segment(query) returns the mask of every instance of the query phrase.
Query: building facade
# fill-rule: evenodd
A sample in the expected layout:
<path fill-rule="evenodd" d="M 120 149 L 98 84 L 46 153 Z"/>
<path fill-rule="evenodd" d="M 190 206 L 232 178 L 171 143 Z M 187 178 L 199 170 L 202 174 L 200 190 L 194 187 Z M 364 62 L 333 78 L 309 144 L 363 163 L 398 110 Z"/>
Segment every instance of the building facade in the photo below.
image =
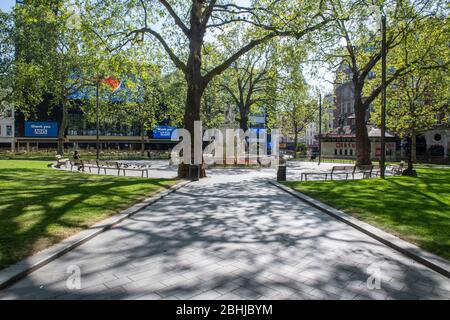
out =
<path fill-rule="evenodd" d="M 354 85 L 352 81 L 352 75 L 348 67 L 343 64 L 338 70 L 336 74 L 336 82 L 334 88 L 334 99 L 333 122 L 333 129 L 338 132 L 345 133 L 355 133 L 355 120 L 354 97 Z M 366 125 L 370 118 L 370 107 L 366 113 Z"/>
<path fill-rule="evenodd" d="M 14 152 L 15 146 L 14 140 L 15 134 L 15 118 L 14 116 L 15 112 L 13 107 L 6 107 L 0 115 L 0 149 L 9 149 Z"/>
<path fill-rule="evenodd" d="M 447 159 L 447 161 L 450 157 L 450 126 L 441 126 L 443 127 L 438 127 L 432 130 L 427 131 L 418 137 L 421 138 L 425 141 L 425 153 L 418 153 L 416 152 L 418 160 L 427 160 L 425 161 L 437 160 L 440 158 Z"/>
<path fill-rule="evenodd" d="M 322 156 L 325 158 L 352 159 L 356 159 L 356 151 L 355 134 L 351 133 L 330 133 L 322 135 Z M 368 132 L 371 143 L 371 156 L 372 160 L 379 160 L 381 155 L 381 144 L 380 140 L 381 134 L 380 129 L 374 127 L 368 126 Z M 386 160 L 391 161 L 395 161 L 399 160 L 396 152 L 397 140 L 392 134 L 386 133 Z"/>

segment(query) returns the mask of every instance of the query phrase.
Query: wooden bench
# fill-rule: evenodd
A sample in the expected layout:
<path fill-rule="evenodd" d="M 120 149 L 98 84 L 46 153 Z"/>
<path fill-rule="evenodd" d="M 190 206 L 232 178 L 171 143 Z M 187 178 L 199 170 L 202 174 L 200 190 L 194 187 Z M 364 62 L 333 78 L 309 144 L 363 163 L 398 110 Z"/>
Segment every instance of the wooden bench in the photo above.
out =
<path fill-rule="evenodd" d="M 333 179 L 333 174 L 346 174 L 346 179 L 348 179 L 348 174 L 353 174 L 354 170 L 354 166 L 333 166 L 331 170 L 331 172 L 305 172 L 301 173 L 301 181 L 303 181 L 303 177 L 304 177 L 306 182 L 309 175 L 321 175 L 325 176 L 325 180 L 326 182 L 329 174 L 331 178 L 332 181 Z"/>
<path fill-rule="evenodd" d="M 402 173 L 404 168 L 404 164 L 402 163 L 398 164 L 400 165 L 390 165 L 389 168 L 389 172 L 394 176 L 402 175 Z"/>
<path fill-rule="evenodd" d="M 107 169 L 116 170 L 117 170 L 118 177 L 120 175 L 120 171 L 121 169 L 119 163 L 114 161 L 97 161 L 98 173 L 98 175 L 103 168 L 105 175 Z"/>
<path fill-rule="evenodd" d="M 70 169 L 72 172 L 73 167 L 74 167 L 81 168 L 79 167 L 83 168 L 83 165 L 81 160 L 69 160 L 70 165 Z"/>
<path fill-rule="evenodd" d="M 62 156 L 58 154 L 58 155 L 55 156 L 55 160 L 57 161 L 56 166 L 58 168 L 59 168 L 64 165 L 65 166 L 67 166 L 67 162 L 70 160 L 67 158 L 62 158 Z"/>
<path fill-rule="evenodd" d="M 81 160 L 77 161 L 73 160 L 70 160 L 71 172 L 74 166 L 81 167 L 83 171 L 88 168 L 90 173 L 93 169 L 97 169 L 97 174 L 99 174 L 102 169 L 106 175 L 108 169 L 111 170 L 117 170 L 117 174 L 119 177 L 122 170 L 125 177 L 127 171 L 138 171 L 142 173 L 141 176 L 144 177 L 144 172 L 148 179 L 148 175 L 149 165 L 139 164 L 121 164 L 115 161 L 107 161 L 85 160 Z"/>
<path fill-rule="evenodd" d="M 336 174 L 338 175 L 345 174 L 346 176 L 346 181 L 348 178 L 349 174 L 353 174 L 355 169 L 355 166 L 333 166 L 331 172 L 330 171 L 331 180 L 333 180 L 333 174 L 336 175 Z"/>
<path fill-rule="evenodd" d="M 123 164 L 119 164 L 119 173 L 121 169 L 122 171 L 123 169 L 123 174 L 125 177 L 125 172 L 128 171 L 137 171 L 141 172 L 141 176 L 144 177 L 144 171 L 146 174 L 147 179 L 148 177 L 148 171 L 149 167 L 148 165 L 140 164 L 131 164 L 121 163 Z"/>
<path fill-rule="evenodd" d="M 355 178 L 355 174 L 361 173 L 363 175 L 363 179 L 366 175 L 369 177 L 371 177 L 374 166 L 372 165 L 355 165 L 354 168 L 352 175 L 353 181 Z"/>
<path fill-rule="evenodd" d="M 306 182 L 307 180 L 308 175 L 324 175 L 325 177 L 325 181 L 327 180 L 328 174 L 331 174 L 328 172 L 305 172 L 301 173 L 301 181 L 303 181 L 303 176 Z"/>
<path fill-rule="evenodd" d="M 92 168 L 98 169 L 98 166 L 97 161 L 93 160 L 80 160 L 83 167 L 83 172 L 87 167 L 89 170 L 90 173 Z"/>
<path fill-rule="evenodd" d="M 381 169 L 380 165 L 374 165 L 372 171 L 371 176 L 373 175 L 377 177 L 381 174 Z"/>

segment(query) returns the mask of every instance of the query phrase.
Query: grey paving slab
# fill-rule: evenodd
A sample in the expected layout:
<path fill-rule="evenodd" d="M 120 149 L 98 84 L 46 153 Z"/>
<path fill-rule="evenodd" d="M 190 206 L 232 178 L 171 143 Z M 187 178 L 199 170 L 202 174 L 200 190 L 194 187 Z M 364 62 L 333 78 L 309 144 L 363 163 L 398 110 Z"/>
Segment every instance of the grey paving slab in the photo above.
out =
<path fill-rule="evenodd" d="M 209 173 L 209 178 L 188 185 L 40 269 L 0 293 L 0 299 L 237 299 L 450 299 L 450 283 L 448 279 L 349 226 L 302 202 L 291 195 L 267 183 L 275 174 L 274 169 L 258 170 L 215 170 Z M 79 266 L 81 273 L 81 289 L 68 289 L 67 283 L 72 274 L 66 272 L 70 266 Z"/>

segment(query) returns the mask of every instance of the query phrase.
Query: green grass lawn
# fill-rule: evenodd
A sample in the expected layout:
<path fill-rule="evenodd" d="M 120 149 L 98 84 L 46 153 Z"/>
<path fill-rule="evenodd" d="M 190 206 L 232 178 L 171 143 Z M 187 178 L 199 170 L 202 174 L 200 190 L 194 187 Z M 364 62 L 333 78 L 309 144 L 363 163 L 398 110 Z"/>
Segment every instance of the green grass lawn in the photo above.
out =
<path fill-rule="evenodd" d="M 286 185 L 336 208 L 344 211 L 360 219 L 418 245 L 427 250 L 450 260 L 450 169 L 417 169 L 418 177 L 390 177 L 383 181 L 378 178 L 350 181 L 332 181 L 286 182 Z"/>
<path fill-rule="evenodd" d="M 49 162 L 38 161 L 0 160 L 0 269 L 55 243 L 139 201 L 153 193 L 176 184 L 177 180 L 157 179 L 147 179 L 131 177 L 120 177 L 96 175 L 58 171 L 47 167 Z"/>

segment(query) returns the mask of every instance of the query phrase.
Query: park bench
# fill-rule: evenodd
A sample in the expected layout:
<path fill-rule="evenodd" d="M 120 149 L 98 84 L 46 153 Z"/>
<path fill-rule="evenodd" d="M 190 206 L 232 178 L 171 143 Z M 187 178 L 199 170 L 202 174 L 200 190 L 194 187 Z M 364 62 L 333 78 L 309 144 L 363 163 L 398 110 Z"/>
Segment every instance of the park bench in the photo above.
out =
<path fill-rule="evenodd" d="M 70 168 L 71 172 L 74 166 L 75 167 L 79 168 L 79 167 L 83 168 L 83 165 L 81 160 L 69 160 L 70 166 Z"/>
<path fill-rule="evenodd" d="M 67 162 L 70 160 L 67 158 L 62 158 L 62 156 L 58 154 L 55 156 L 56 162 L 57 160 L 56 167 L 59 168 L 64 165 L 65 166 L 67 166 Z"/>
<path fill-rule="evenodd" d="M 122 171 L 123 169 L 123 174 L 125 177 L 125 172 L 128 171 L 136 171 L 141 172 L 141 176 L 144 177 L 144 173 L 146 173 L 146 177 L 148 178 L 148 174 L 149 166 L 144 164 L 129 164 L 123 163 L 118 165 L 119 167 L 119 173 L 121 169 Z"/>
<path fill-rule="evenodd" d="M 331 171 L 330 174 L 331 180 L 333 180 L 333 175 L 340 175 L 345 174 L 346 176 L 346 181 L 348 178 L 349 174 L 354 174 L 355 166 L 333 166 Z"/>
<path fill-rule="evenodd" d="M 393 176 L 402 175 L 404 167 L 404 163 L 400 163 L 399 165 L 390 165 L 389 167 L 389 171 Z"/>
<path fill-rule="evenodd" d="M 83 167 L 83 171 L 87 168 L 88 168 L 90 173 L 91 171 L 92 168 L 97 169 L 98 169 L 98 166 L 97 161 L 93 160 L 80 160 Z"/>
<path fill-rule="evenodd" d="M 331 178 L 331 180 L 333 179 L 333 175 L 340 174 L 344 174 L 346 175 L 346 179 L 347 181 L 348 177 L 349 174 L 353 174 L 354 170 L 354 166 L 333 166 L 331 170 L 331 172 L 303 172 L 301 175 L 301 181 L 303 181 L 303 177 L 307 182 L 307 177 L 311 175 L 321 175 L 325 176 L 325 182 L 327 179 L 329 174 Z"/>
<path fill-rule="evenodd" d="M 321 175 L 325 176 L 325 181 L 327 180 L 328 174 L 331 174 L 328 172 L 305 172 L 301 173 L 301 181 L 303 181 L 303 177 L 305 181 L 307 181 L 307 177 L 310 175 Z"/>
<path fill-rule="evenodd" d="M 118 176 L 120 175 L 120 171 L 121 169 L 119 163 L 114 161 L 96 161 L 98 170 L 98 175 L 102 169 L 106 175 L 106 170 L 109 169 L 113 170 L 117 170 Z"/>
<path fill-rule="evenodd" d="M 367 176 L 370 177 L 372 176 L 372 172 L 374 167 L 373 165 L 355 165 L 353 170 L 352 175 L 353 181 L 355 177 L 356 176 L 354 175 L 359 173 L 363 175 L 363 178 Z"/>
<path fill-rule="evenodd" d="M 373 167 L 372 171 L 371 176 L 373 175 L 377 177 L 381 174 L 381 169 L 380 165 L 373 165 Z"/>

